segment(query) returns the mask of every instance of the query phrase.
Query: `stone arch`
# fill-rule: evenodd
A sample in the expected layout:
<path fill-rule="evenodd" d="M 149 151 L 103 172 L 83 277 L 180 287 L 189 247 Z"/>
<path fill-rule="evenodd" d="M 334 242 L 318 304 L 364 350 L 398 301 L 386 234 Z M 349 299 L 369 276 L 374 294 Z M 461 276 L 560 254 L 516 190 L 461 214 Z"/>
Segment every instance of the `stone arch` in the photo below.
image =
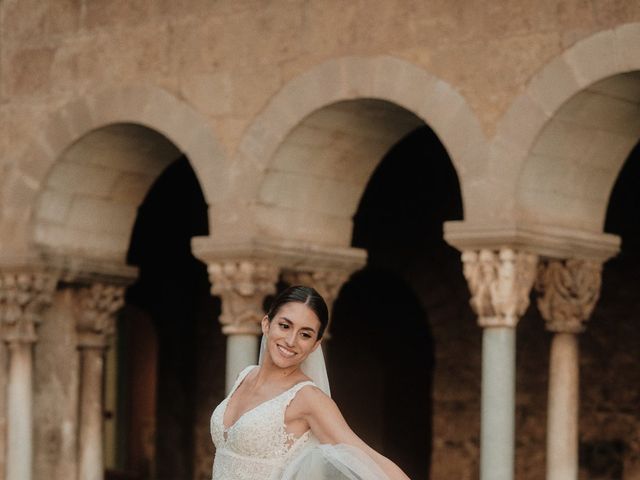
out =
<path fill-rule="evenodd" d="M 609 195 L 621 166 L 640 134 L 640 117 L 637 113 L 640 102 L 640 23 L 632 23 L 599 32 L 577 43 L 547 64 L 529 83 L 526 89 L 513 103 L 499 124 L 491 148 L 491 167 L 489 175 L 498 183 L 492 195 L 486 197 L 487 219 L 497 222 L 512 221 L 528 227 L 543 226 L 598 234 L 602 231 Z"/>
<path fill-rule="evenodd" d="M 487 167 L 486 140 L 478 121 L 463 97 L 448 84 L 409 62 L 388 56 L 346 57 L 330 60 L 293 79 L 275 96 L 246 131 L 237 154 L 246 173 L 241 177 L 249 181 L 243 186 L 247 198 L 252 199 L 255 218 L 263 219 L 256 234 L 305 241 L 318 241 L 316 234 L 322 232 L 320 243 L 345 246 L 350 243 L 351 219 L 372 169 L 389 147 L 412 129 L 426 122 L 440 138 L 450 156 L 461 182 L 466 211 L 472 215 L 476 205 L 474 200 L 480 181 Z M 336 152 L 326 155 L 334 144 L 340 144 L 344 161 L 357 147 L 360 156 L 378 157 L 361 169 L 336 169 L 340 155 Z M 331 214 L 340 201 L 346 205 L 338 217 Z M 312 223 L 309 218 L 322 213 L 317 222 Z M 287 227 L 280 230 L 271 226 L 284 223 Z M 330 178 L 333 167 L 333 175 L 344 175 L 342 179 Z M 323 134 L 314 134 L 310 129 L 323 130 Z M 308 159 L 305 165 L 296 156 Z M 373 138 L 383 139 L 373 146 Z M 312 165 L 310 149 L 315 149 Z M 302 179 L 303 167 L 307 175 Z M 370 143 L 364 147 L 365 138 Z M 297 170 L 298 175 L 288 175 Z"/>
<path fill-rule="evenodd" d="M 16 250 L 24 250 L 35 243 L 46 246 L 49 234 L 57 246 L 92 255 L 104 256 L 122 261 L 126 252 L 130 230 L 125 234 L 121 228 L 116 242 L 103 248 L 95 242 L 104 232 L 90 228 L 85 233 L 87 237 L 64 238 L 66 225 L 62 222 L 55 231 L 42 230 L 42 207 L 48 199 L 43 199 L 57 170 L 82 161 L 69 162 L 69 158 L 77 154 L 84 139 L 97 144 L 114 139 L 125 150 L 127 136 L 139 134 L 146 145 L 140 145 L 140 149 L 153 149 L 162 144 L 186 155 L 200 181 L 208 203 L 213 204 L 223 196 L 225 181 L 217 182 L 229 169 L 226 154 L 214 137 L 207 120 L 188 105 L 158 87 L 137 87 L 108 90 L 72 101 L 48 117 L 36 132 L 31 144 L 17 162 L 3 196 L 2 209 L 3 241 Z M 133 224 L 134 217 L 128 212 L 123 221 Z M 64 172 L 58 177 L 73 176 L 73 172 Z M 76 172 L 76 182 L 83 177 Z M 107 171 L 112 167 L 103 165 Z M 92 213 L 90 208 L 84 215 Z M 133 204 L 126 206 L 130 211 Z M 145 152 L 138 152 L 138 158 Z M 147 173 L 157 173 L 152 169 Z"/>

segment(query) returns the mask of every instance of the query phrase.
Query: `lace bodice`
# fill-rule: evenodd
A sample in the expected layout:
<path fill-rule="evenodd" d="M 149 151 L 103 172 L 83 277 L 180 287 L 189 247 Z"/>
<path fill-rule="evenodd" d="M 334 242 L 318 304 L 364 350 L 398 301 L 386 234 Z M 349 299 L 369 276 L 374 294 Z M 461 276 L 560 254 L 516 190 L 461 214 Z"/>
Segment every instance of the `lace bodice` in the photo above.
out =
<path fill-rule="evenodd" d="M 285 420 L 285 410 L 300 389 L 308 385 L 314 385 L 312 381 L 301 382 L 275 397 L 266 401 L 247 411 L 225 430 L 223 421 L 228 401 L 245 377 L 255 367 L 251 366 L 242 371 L 227 397 L 217 406 L 212 415 L 210 425 L 212 439 L 216 447 L 216 453 L 213 469 L 213 480 L 272 480 L 279 479 L 284 467 L 294 454 L 304 446 L 315 441 L 309 430 L 297 439 L 286 431 Z"/>

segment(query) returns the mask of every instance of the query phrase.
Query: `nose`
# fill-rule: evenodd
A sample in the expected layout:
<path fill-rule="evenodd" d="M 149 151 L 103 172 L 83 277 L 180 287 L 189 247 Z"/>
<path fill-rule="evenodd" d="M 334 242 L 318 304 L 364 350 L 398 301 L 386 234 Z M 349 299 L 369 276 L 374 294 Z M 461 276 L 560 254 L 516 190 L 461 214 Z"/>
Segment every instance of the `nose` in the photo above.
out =
<path fill-rule="evenodd" d="M 292 330 L 294 329 L 290 329 L 285 338 L 285 341 L 288 347 L 293 347 L 295 342 L 296 337 L 296 333 Z"/>

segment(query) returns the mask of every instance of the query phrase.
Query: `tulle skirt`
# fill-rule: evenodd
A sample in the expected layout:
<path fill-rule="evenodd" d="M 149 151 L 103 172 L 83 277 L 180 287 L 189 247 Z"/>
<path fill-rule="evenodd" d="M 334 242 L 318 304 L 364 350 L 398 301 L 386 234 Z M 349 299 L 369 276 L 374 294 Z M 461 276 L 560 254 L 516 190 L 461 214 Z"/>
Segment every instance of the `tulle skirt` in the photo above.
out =
<path fill-rule="evenodd" d="M 283 472 L 282 480 L 389 480 L 389 478 L 368 455 L 357 448 L 342 444 L 334 445 L 320 444 L 322 445 L 311 445 L 306 448 L 290 462 Z"/>

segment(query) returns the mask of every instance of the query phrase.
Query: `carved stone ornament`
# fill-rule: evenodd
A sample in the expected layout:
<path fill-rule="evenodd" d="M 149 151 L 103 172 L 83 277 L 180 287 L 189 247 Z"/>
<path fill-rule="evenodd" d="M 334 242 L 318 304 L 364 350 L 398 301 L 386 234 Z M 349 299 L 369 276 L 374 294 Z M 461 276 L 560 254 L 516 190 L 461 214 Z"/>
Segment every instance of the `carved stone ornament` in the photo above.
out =
<path fill-rule="evenodd" d="M 31 343 L 37 341 L 36 326 L 40 321 L 40 316 L 45 307 L 51 304 L 58 280 L 57 275 L 50 272 L 40 271 L 21 271 L 16 272 L 6 272 L 0 273 L 0 320 L 2 327 L 2 336 L 5 341 L 11 344 L 16 342 Z"/>
<path fill-rule="evenodd" d="M 208 270 L 212 285 L 211 293 L 222 298 L 222 311 L 220 318 L 223 334 L 260 334 L 260 323 L 265 314 L 263 307 L 264 300 L 267 296 L 275 293 L 280 268 L 268 263 L 249 261 L 229 261 L 209 263 Z"/>
<path fill-rule="evenodd" d="M 302 285 L 314 288 L 324 299 L 330 311 L 338 295 L 340 290 L 349 277 L 349 273 L 337 270 L 318 270 L 314 271 L 286 271 L 283 275 L 283 280 L 291 285 Z"/>
<path fill-rule="evenodd" d="M 586 322 L 591 314 L 600 294 L 602 266 L 601 262 L 575 259 L 565 260 L 547 260 L 540 264 L 535 288 L 541 293 L 538 299 L 538 307 L 546 323 L 547 329 L 554 332 L 573 333 L 578 333 L 584 330 Z"/>
<path fill-rule="evenodd" d="M 105 347 L 108 340 L 115 330 L 115 314 L 124 305 L 124 286 L 112 285 L 97 282 L 88 287 L 80 288 L 77 293 L 78 297 L 76 317 L 77 321 L 76 325 L 78 336 L 78 342 L 81 347 Z"/>
<path fill-rule="evenodd" d="M 529 294 L 536 277 L 537 255 L 508 248 L 504 248 L 497 251 L 485 249 L 478 251 L 464 251 L 462 255 L 463 267 L 463 272 L 468 284 L 471 294 L 470 304 L 478 316 L 478 322 L 481 327 L 515 327 L 519 319 L 525 312 L 529 304 Z"/>

